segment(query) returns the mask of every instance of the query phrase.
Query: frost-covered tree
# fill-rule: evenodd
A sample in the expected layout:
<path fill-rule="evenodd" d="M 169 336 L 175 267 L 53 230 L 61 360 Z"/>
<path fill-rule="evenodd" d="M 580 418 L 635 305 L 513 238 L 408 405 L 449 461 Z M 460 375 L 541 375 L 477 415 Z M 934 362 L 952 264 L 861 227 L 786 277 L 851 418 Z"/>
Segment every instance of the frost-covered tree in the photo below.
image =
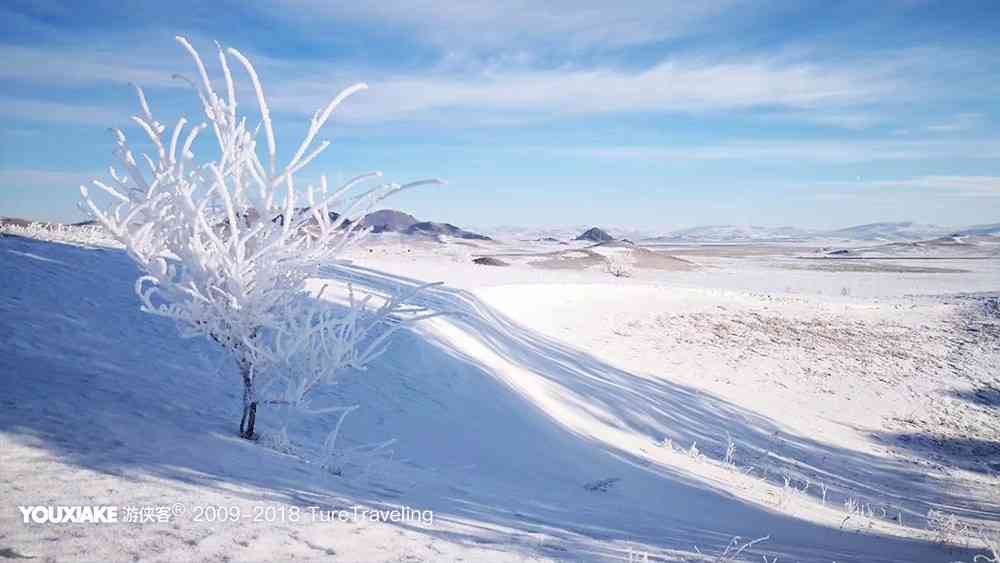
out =
<path fill-rule="evenodd" d="M 308 131 L 286 165 L 279 166 L 270 111 L 257 72 L 247 58 L 235 49 L 216 46 L 225 86 L 221 96 L 213 86 L 202 58 L 184 37 L 175 38 L 195 62 L 200 80 L 189 81 L 200 100 L 206 122 L 191 126 L 181 117 L 171 130 L 154 118 L 141 87 L 136 87 L 142 113 L 132 118 L 152 144 L 151 154 L 136 155 L 122 130 L 113 129 L 122 170 L 110 167 L 111 183 L 96 180 L 92 183 L 114 200 L 103 211 L 84 185 L 80 187 L 86 209 L 119 241 L 144 273 L 134 285 L 144 311 L 176 320 L 183 336 L 207 336 L 235 359 L 244 392 L 240 435 L 253 438 L 258 403 L 272 401 L 305 408 L 311 388 L 333 379 L 340 368 L 362 366 L 383 351 L 387 331 L 374 335 L 381 322 L 404 311 L 401 298 L 391 297 L 379 308 L 369 307 L 369 299 L 350 299 L 342 309 L 323 307 L 305 291 L 305 281 L 321 265 L 332 265 L 367 232 L 356 219 L 378 201 L 403 189 L 438 181 L 427 180 L 404 185 L 380 184 L 357 191 L 382 174 L 375 172 L 356 177 L 333 189 L 324 177 L 302 190 L 295 177 L 330 145 L 328 141 L 316 142 L 316 136 L 345 98 L 367 87 L 360 83 L 343 90 L 312 116 Z M 238 110 L 231 58 L 244 68 L 254 91 L 261 122 L 252 128 Z M 213 135 L 217 158 L 207 162 L 196 161 L 192 146 L 205 129 Z M 257 145 L 262 132 L 263 148 Z"/>
<path fill-rule="evenodd" d="M 627 249 L 619 254 L 612 254 L 605 257 L 605 271 L 615 277 L 630 277 L 634 274 L 635 260 L 631 249 Z"/>

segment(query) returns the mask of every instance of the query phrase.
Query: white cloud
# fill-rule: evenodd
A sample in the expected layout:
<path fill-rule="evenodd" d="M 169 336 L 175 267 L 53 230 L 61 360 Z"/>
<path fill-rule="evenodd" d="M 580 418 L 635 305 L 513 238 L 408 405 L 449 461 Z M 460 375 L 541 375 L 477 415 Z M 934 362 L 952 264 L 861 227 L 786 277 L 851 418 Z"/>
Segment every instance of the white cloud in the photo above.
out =
<path fill-rule="evenodd" d="M 877 189 L 934 191 L 941 195 L 961 197 L 1000 197 L 1000 176 L 929 175 L 905 179 L 884 181 L 868 182 L 866 186 Z"/>
<path fill-rule="evenodd" d="M 5 45 L 0 47 L 0 60 L 5 61 L 0 67 L 0 79 L 17 82 L 62 87 L 115 83 L 120 84 L 137 83 L 145 86 L 168 87 L 181 87 L 184 83 L 172 79 L 172 72 L 177 72 L 176 62 L 188 63 L 181 56 L 179 49 L 169 58 L 162 56 L 141 55 L 133 49 L 124 48 L 110 49 L 87 44 L 64 47 L 46 48 Z M 172 62 L 173 70 L 169 66 Z"/>
<path fill-rule="evenodd" d="M 106 126 L 119 125 L 125 122 L 132 113 L 123 113 L 107 107 L 21 98 L 4 97 L 0 95 L 0 116 L 22 120 L 42 121 Z"/>
<path fill-rule="evenodd" d="M 886 121 L 887 117 L 876 112 L 864 110 L 828 110 L 821 108 L 815 108 L 807 111 L 790 111 L 767 117 L 778 118 L 785 120 L 804 122 L 835 128 L 857 131 L 869 129 Z"/>
<path fill-rule="evenodd" d="M 864 200 L 866 205 L 873 201 L 899 204 L 901 198 L 907 197 L 911 200 L 942 202 L 946 200 L 953 200 L 964 206 L 969 204 L 960 200 L 968 198 L 987 199 L 992 203 L 983 205 L 995 205 L 995 198 L 1000 198 L 1000 176 L 970 175 L 925 175 L 905 178 L 882 180 L 859 180 L 855 182 L 818 182 L 810 185 L 820 191 L 811 192 L 810 198 L 828 201 Z"/>
<path fill-rule="evenodd" d="M 1000 139 L 971 139 L 967 141 L 818 141 L 814 140 L 790 141 L 762 141 L 748 140 L 706 145 L 686 146 L 629 146 L 607 147 L 571 147 L 563 149 L 543 149 L 558 155 L 630 160 L 691 161 L 773 161 L 806 162 L 832 164 L 849 164 L 869 162 L 900 161 L 961 158 L 966 159 L 1000 159 Z"/>
<path fill-rule="evenodd" d="M 960 113 L 952 116 L 946 121 L 930 125 L 926 128 L 928 131 L 941 133 L 958 132 L 963 132 L 977 128 L 985 122 L 985 116 L 981 113 L 969 113 Z"/>
<path fill-rule="evenodd" d="M 691 112 L 736 110 L 761 107 L 795 110 L 805 119 L 857 121 L 858 117 L 834 116 L 830 108 L 877 102 L 883 96 L 899 89 L 900 81 L 881 67 L 859 70 L 769 58 L 711 60 L 698 57 L 674 57 L 646 69 L 630 70 L 606 66 L 587 68 L 525 69 L 521 62 L 504 62 L 457 71 L 449 59 L 419 74 L 392 74 L 375 68 L 340 66 L 336 71 L 305 61 L 275 59 L 248 52 L 260 72 L 270 99 L 277 110 L 307 115 L 326 104 L 337 89 L 358 80 L 367 80 L 372 88 L 343 106 L 342 119 L 358 122 L 406 120 L 446 120 L 455 116 L 472 117 L 474 123 L 514 122 L 561 115 L 633 112 Z M 69 87 L 134 83 L 150 88 L 179 88 L 187 85 L 171 77 L 178 71 L 191 77 L 196 73 L 186 54 L 170 40 L 162 48 L 139 55 L 125 57 L 126 49 L 86 46 L 54 48 L 0 47 L 0 57 L 10 62 L 0 68 L 0 78 L 13 82 L 57 87 Z M 212 43 L 197 39 L 213 78 L 221 80 Z M 802 111 L 822 107 L 823 111 L 812 117 Z M 70 113 L 57 110 L 50 119 L 54 121 Z M 241 71 L 236 69 L 237 79 L 244 82 Z M 126 35 L 115 41 L 130 40 Z"/>
<path fill-rule="evenodd" d="M 0 171 L 0 186 L 23 188 L 51 189 L 60 188 L 76 189 L 82 184 L 88 184 L 92 179 L 102 177 L 98 172 L 75 171 L 56 171 L 37 169 L 9 169 Z"/>
<path fill-rule="evenodd" d="M 418 72 L 401 73 L 342 61 L 327 66 L 314 60 L 278 59 L 246 51 L 260 72 L 274 109 L 305 116 L 326 104 L 337 89 L 363 79 L 372 87 L 343 106 L 337 120 L 356 123 L 417 121 L 478 126 L 515 123 L 564 116 L 627 113 L 724 112 L 754 110 L 771 116 L 850 129 L 864 129 L 887 120 L 886 106 L 934 95 L 932 89 L 915 87 L 923 70 L 946 55 L 926 48 L 917 55 L 910 50 L 882 54 L 877 60 L 841 62 L 817 61 L 798 51 L 774 55 L 709 56 L 677 53 L 643 69 L 605 64 L 540 68 L 533 51 L 510 49 L 487 62 L 478 57 L 448 56 Z M 113 84 L 120 92 L 128 81 L 153 89 L 187 87 L 171 77 L 177 72 L 193 77 L 195 73 L 190 59 L 167 35 L 158 30 L 143 37 L 128 32 L 106 37 L 99 41 L 52 47 L 0 46 L 0 58 L 9 62 L 0 67 L 0 78 L 11 83 L 60 88 Z M 444 7 L 442 13 L 392 7 L 370 8 L 390 11 L 390 19 L 413 17 L 415 22 L 442 17 L 456 26 L 490 12 L 490 6 Z M 72 111 L 68 101 L 47 114 L 31 113 L 43 119 L 107 123 L 108 112 L 97 109 L 87 115 Z M 194 37 L 217 84 L 221 79 L 212 42 Z M 593 14 L 584 9 L 560 25 L 587 27 Z M 547 20 L 547 7 L 535 24 L 541 31 L 558 24 L 559 19 Z M 957 116 L 960 124 L 971 123 L 976 113 Z M 692 8 L 694 12 L 722 10 L 717 6 Z M 241 70 L 236 70 L 238 82 L 247 85 Z M 21 101 L 33 110 L 41 102 Z M 18 110 L 8 109 L 7 115 L 26 114 Z M 311 3 L 293 3 L 299 11 Z M 957 127 L 950 122 L 931 127 Z M 623 15 L 622 23 L 638 21 Z"/>
<path fill-rule="evenodd" d="M 481 49 L 519 50 L 528 45 L 574 49 L 612 49 L 692 35 L 711 26 L 717 26 L 726 14 L 742 6 L 755 4 L 742 0 L 706 0 L 695 2 L 683 0 L 630 0 L 614 2 L 599 0 L 512 0 L 505 2 L 486 0 L 410 0 L 406 2 L 332 2 L 324 0 L 273 0 L 256 4 L 262 14 L 292 22 L 315 33 L 328 32 L 329 24 L 348 22 L 402 32 L 446 50 Z"/>
<path fill-rule="evenodd" d="M 344 106 L 342 118 L 357 121 L 439 118 L 443 115 L 519 115 L 522 119 L 565 115 L 637 112 L 702 112 L 741 110 L 763 107 L 802 110 L 820 107 L 841 107 L 875 102 L 900 86 L 895 78 L 878 73 L 767 59 L 712 61 L 697 59 L 673 59 L 644 70 L 633 71 L 610 68 L 581 69 L 492 71 L 463 76 L 440 75 L 400 76 L 369 80 L 371 89 Z M 342 75 L 306 79 L 290 77 L 271 89 L 275 109 L 309 114 L 330 98 L 333 84 L 346 85 Z"/>

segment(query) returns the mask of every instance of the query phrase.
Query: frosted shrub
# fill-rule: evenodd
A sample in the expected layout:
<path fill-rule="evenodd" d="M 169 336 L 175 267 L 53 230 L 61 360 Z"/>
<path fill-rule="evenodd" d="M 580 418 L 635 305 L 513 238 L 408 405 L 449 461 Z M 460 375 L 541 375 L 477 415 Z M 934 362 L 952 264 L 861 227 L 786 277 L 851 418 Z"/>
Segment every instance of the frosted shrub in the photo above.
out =
<path fill-rule="evenodd" d="M 119 243 L 108 235 L 100 225 L 68 225 L 33 222 L 23 226 L 10 223 L 0 225 L 0 234 L 18 236 L 40 240 L 75 245 L 111 247 L 120 247 Z"/>
<path fill-rule="evenodd" d="M 695 440 L 687 451 L 687 454 L 690 459 L 697 461 L 704 461 L 705 457 L 701 452 L 697 446 L 697 442 Z"/>
<path fill-rule="evenodd" d="M 979 532 L 979 538 L 982 542 L 988 554 L 977 555 L 973 558 L 974 563 L 1000 563 L 1000 532 L 994 531 L 984 531 Z"/>
<path fill-rule="evenodd" d="M 727 446 L 725 454 L 723 463 L 728 466 L 735 466 L 735 442 L 733 441 L 731 436 L 727 433 Z"/>
<path fill-rule="evenodd" d="M 927 529 L 935 534 L 935 539 L 942 543 L 951 543 L 960 538 L 972 535 L 972 530 L 969 525 L 960 519 L 955 515 L 938 510 L 930 509 L 926 516 L 926 523 Z"/>
<path fill-rule="evenodd" d="M 274 130 L 264 92 L 254 67 L 237 49 L 217 47 L 225 88 L 221 97 L 214 89 L 202 58 L 185 38 L 176 37 L 198 68 L 199 81 L 189 81 L 201 102 L 205 122 L 191 126 L 181 117 L 171 129 L 154 118 L 142 89 L 136 87 L 141 113 L 132 119 L 152 145 L 152 154 L 135 155 L 123 131 L 113 129 L 122 170 L 110 168 L 112 183 L 95 180 L 92 185 L 112 198 L 113 204 L 102 210 L 85 187 L 80 187 L 85 207 L 121 245 L 144 273 L 134 285 L 144 311 L 175 320 L 183 337 L 203 336 L 218 344 L 236 362 L 244 394 L 240 436 L 253 439 L 258 404 L 276 404 L 313 414 L 331 413 L 339 409 L 311 409 L 309 395 L 318 386 L 333 383 L 340 369 L 362 367 L 384 351 L 388 335 L 406 321 L 419 318 L 413 309 L 403 309 L 404 296 L 391 296 L 378 308 L 370 304 L 371 296 L 356 300 L 353 290 L 343 307 L 324 306 L 305 290 L 305 281 L 321 265 L 338 265 L 343 252 L 367 233 L 354 219 L 391 194 L 410 187 L 437 181 L 376 185 L 359 194 L 354 190 L 381 175 L 377 171 L 357 177 L 333 189 L 324 177 L 302 190 L 295 177 L 329 146 L 328 140 L 315 144 L 317 134 L 345 98 L 367 87 L 359 83 L 344 90 L 313 115 L 306 135 L 285 165 L 278 165 Z M 261 122 L 254 128 L 237 111 L 236 91 L 230 57 L 244 69 L 252 85 Z M 206 162 L 197 161 L 192 150 L 196 140 L 206 130 L 213 136 L 219 158 Z M 290 446 L 283 430 L 275 437 L 282 447 Z M 264 138 L 263 151 L 257 146 L 261 131 Z"/>
<path fill-rule="evenodd" d="M 610 255 L 605 258 L 605 271 L 615 277 L 621 278 L 626 277 L 631 277 L 634 273 L 634 259 L 631 250 L 627 250 L 619 255 Z"/>
<path fill-rule="evenodd" d="M 708 559 L 713 563 L 734 563 L 740 560 L 739 558 L 746 552 L 758 544 L 769 540 L 770 536 L 761 537 L 750 541 L 746 541 L 738 536 L 731 538 L 730 543 L 726 546 L 722 552 Z M 695 551 L 700 554 L 705 555 L 699 549 L 695 546 Z M 766 556 L 762 556 L 767 561 Z"/>

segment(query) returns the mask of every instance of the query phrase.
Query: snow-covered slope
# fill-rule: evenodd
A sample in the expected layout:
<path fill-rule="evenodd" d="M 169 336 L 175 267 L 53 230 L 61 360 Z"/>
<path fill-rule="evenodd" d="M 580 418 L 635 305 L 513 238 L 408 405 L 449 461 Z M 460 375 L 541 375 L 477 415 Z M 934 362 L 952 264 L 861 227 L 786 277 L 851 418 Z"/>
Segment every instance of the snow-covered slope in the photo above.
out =
<path fill-rule="evenodd" d="M 12 509 L 0 511 L 0 541 L 6 552 L 19 556 L 78 561 L 278 560 L 424 561 L 627 560 L 627 553 L 648 553 L 650 561 L 693 556 L 694 548 L 718 554 L 733 536 L 771 538 L 747 553 L 756 561 L 764 554 L 782 561 L 899 562 L 971 560 L 971 552 L 916 539 L 925 533 L 883 519 L 860 519 L 864 528 L 838 526 L 846 496 L 891 498 L 909 523 L 932 503 L 982 513 L 979 503 L 921 483 L 919 470 L 792 433 L 778 422 L 693 387 L 623 369 L 574 346 L 572 333 L 562 340 L 513 321 L 473 292 L 445 288 L 424 294 L 421 304 L 456 313 L 397 336 L 389 353 L 365 373 L 350 375 L 328 399 L 334 403 L 363 405 L 342 430 L 348 444 L 396 437 L 395 458 L 367 472 L 334 477 L 299 458 L 236 438 L 239 402 L 236 375 L 208 343 L 179 339 L 169 322 L 140 313 L 130 289 L 137 272 L 121 251 L 85 249 L 7 237 L 0 238 L 0 375 L 5 392 L 0 399 L 0 501 L 7 507 L 29 504 L 100 504 L 185 507 L 164 524 L 47 526 L 23 524 Z M 285 521 L 193 522 L 193 506 L 236 506 L 250 516 L 260 507 L 344 509 L 401 505 L 434 512 L 434 523 Z M 820 468 L 830 489 L 830 506 L 820 505 L 818 488 L 794 495 L 778 486 L 782 474 L 796 476 Z M 361 286 L 392 292 L 417 281 L 358 268 L 348 276 Z M 762 481 L 720 462 L 728 434 L 737 444 L 738 459 L 773 473 Z M 293 442 L 303 452 L 324 435 L 326 421 L 306 420 L 293 424 Z M 266 433 L 270 414 L 263 408 L 259 422 Z M 880 491 L 865 485 L 875 474 Z M 783 450 L 772 450 L 779 434 Z M 784 494 L 779 505 L 766 500 Z M 694 441 L 700 454 L 686 451 Z"/>

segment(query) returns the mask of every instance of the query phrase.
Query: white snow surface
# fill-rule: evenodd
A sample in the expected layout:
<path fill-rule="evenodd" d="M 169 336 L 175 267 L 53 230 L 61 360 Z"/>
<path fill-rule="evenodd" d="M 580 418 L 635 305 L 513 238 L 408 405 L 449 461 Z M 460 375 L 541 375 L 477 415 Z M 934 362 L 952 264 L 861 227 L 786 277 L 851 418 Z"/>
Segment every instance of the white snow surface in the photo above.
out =
<path fill-rule="evenodd" d="M 446 284 L 422 295 L 418 304 L 453 313 L 397 335 L 389 352 L 364 372 L 349 374 L 326 397 L 331 404 L 360 404 L 341 431 L 348 445 L 396 438 L 392 460 L 336 477 L 303 460 L 333 422 L 306 418 L 289 428 L 294 451 L 282 453 L 236 436 L 241 403 L 237 372 L 208 341 L 180 339 L 171 323 L 141 313 L 131 288 L 137 272 L 120 250 L 84 248 L 2 236 L 0 243 L 0 495 L 0 555 L 50 561 L 627 561 L 638 554 L 652 561 L 712 561 L 737 535 L 744 541 L 769 536 L 741 555 L 748 561 L 926 562 L 972 561 L 977 540 L 926 528 L 927 510 L 941 510 L 979 528 L 1000 526 L 1000 419 L 991 389 L 999 389 L 1000 333 L 988 296 L 968 294 L 1000 291 L 997 261 L 974 262 L 965 273 L 830 272 L 775 268 L 790 258 L 694 258 L 700 269 L 682 272 L 640 272 L 634 279 L 618 280 L 594 268 L 579 271 L 473 265 L 474 245 L 378 244 L 357 251 L 355 269 L 327 269 L 323 274 L 382 294 L 436 279 Z M 168 523 L 25 525 L 16 505 L 184 506 Z M 250 516 L 264 508 L 352 510 L 354 506 L 432 510 L 433 522 L 254 521 Z M 204 506 L 239 507 L 241 522 L 194 522 L 193 511 Z M 270 413 L 263 407 L 258 423 L 266 434 Z"/>

